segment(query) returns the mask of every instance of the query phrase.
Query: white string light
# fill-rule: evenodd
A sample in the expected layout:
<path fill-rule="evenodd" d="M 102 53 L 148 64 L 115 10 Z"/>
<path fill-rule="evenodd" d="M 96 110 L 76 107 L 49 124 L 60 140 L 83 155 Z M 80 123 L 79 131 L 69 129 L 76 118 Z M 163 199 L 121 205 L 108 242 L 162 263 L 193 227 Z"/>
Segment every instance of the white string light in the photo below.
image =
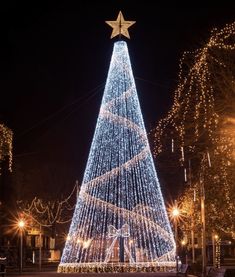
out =
<path fill-rule="evenodd" d="M 163 267 L 175 267 L 175 244 L 154 165 L 141 112 L 130 62 L 127 45 L 124 41 L 119 41 L 114 44 L 114 48 L 99 115 L 85 171 L 82 185 L 68 235 L 70 239 L 66 242 L 58 272 L 82 272 L 97 270 L 103 270 L 108 267 L 110 271 L 116 272 L 116 267 L 121 265 L 126 268 L 132 264 L 132 268 L 156 266 Z M 128 236 L 121 237 L 123 226 L 128 226 Z M 109 225 L 116 231 L 114 238 L 110 237 Z M 89 245 L 84 249 L 84 241 L 89 241 Z M 123 245 L 120 244 L 123 238 Z"/>

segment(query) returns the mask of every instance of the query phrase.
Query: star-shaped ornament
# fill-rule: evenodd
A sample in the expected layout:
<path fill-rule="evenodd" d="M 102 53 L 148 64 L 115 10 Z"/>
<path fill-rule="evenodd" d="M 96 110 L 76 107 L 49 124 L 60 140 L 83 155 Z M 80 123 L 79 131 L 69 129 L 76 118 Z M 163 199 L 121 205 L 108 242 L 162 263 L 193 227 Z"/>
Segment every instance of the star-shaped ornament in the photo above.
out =
<path fill-rule="evenodd" d="M 122 35 L 130 39 L 129 32 L 128 33 L 128 28 L 132 26 L 136 21 L 125 21 L 123 15 L 121 11 L 120 10 L 117 18 L 116 21 L 105 21 L 108 25 L 112 27 L 113 29 L 111 36 L 111 40 L 114 37 L 119 35 L 120 36 Z"/>

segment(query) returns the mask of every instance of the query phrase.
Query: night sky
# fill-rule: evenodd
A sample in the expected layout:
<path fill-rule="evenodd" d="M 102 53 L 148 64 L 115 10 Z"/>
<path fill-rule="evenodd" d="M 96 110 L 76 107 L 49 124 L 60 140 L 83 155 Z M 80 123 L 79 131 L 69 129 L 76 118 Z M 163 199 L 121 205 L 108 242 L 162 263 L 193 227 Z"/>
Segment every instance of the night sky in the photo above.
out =
<path fill-rule="evenodd" d="M 166 3 L 164 7 L 157 2 L 153 5 L 146 1 L 137 4 L 130 1 L 91 1 L 80 4 L 76 1 L 30 1 L 9 1 L 0 8 L 1 32 L 0 57 L 1 83 L 0 120 L 14 131 L 14 165 L 22 181 L 19 197 L 45 196 L 66 195 L 73 187 L 75 180 L 82 181 L 89 150 L 95 127 L 114 43 L 110 38 L 112 29 L 103 21 L 116 19 L 118 13 L 121 9 L 125 19 L 138 22 L 129 29 L 131 38 L 128 42 L 129 51 L 147 133 L 167 111 L 171 104 L 173 92 L 177 83 L 178 63 L 183 51 L 197 49 L 208 37 L 212 27 L 221 27 L 235 20 L 235 4 L 223 1 L 222 5 L 203 4 L 197 1 L 191 2 L 190 6 Z M 168 187 L 163 189 L 166 197 L 175 192 Z"/>

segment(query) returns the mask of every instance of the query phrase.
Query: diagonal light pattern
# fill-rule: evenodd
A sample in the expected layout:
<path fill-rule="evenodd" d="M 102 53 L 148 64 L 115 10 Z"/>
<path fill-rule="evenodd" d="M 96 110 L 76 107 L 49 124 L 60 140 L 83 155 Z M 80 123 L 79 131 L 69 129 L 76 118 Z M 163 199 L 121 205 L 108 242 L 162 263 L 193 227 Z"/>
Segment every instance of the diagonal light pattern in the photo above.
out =
<path fill-rule="evenodd" d="M 175 262 L 175 244 L 165 207 L 153 161 L 142 116 L 128 52 L 127 44 L 122 40 L 115 43 L 97 124 L 91 147 L 80 193 L 78 199 L 59 268 L 59 272 L 68 272 L 68 267 L 75 268 L 87 264 L 92 265 L 119 264 L 124 262 L 129 264 L 150 263 L 167 266 L 172 266 Z M 127 235 L 122 237 L 123 226 L 128 229 Z M 115 230 L 116 236 L 108 234 L 110 229 Z"/>

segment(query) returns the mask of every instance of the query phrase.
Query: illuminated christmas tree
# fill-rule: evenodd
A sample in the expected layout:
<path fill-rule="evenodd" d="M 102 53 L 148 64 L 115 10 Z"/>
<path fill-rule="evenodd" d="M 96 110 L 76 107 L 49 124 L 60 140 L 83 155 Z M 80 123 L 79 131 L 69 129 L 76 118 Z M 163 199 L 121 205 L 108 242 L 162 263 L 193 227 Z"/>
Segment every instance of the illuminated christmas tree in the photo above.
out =
<path fill-rule="evenodd" d="M 153 267 L 157 266 L 164 267 L 171 267 L 175 265 L 175 244 L 150 150 L 137 94 L 126 42 L 119 41 L 115 43 L 99 115 L 80 192 L 58 271 L 63 272 L 73 272 L 99 270 L 118 271 L 118 267 L 126 268 Z M 127 28 L 134 22 L 124 20 L 120 11 L 117 21 L 106 22 L 114 28 L 112 36 L 123 34 L 129 36 Z M 115 30 L 115 22 L 119 22 L 119 29 Z"/>

